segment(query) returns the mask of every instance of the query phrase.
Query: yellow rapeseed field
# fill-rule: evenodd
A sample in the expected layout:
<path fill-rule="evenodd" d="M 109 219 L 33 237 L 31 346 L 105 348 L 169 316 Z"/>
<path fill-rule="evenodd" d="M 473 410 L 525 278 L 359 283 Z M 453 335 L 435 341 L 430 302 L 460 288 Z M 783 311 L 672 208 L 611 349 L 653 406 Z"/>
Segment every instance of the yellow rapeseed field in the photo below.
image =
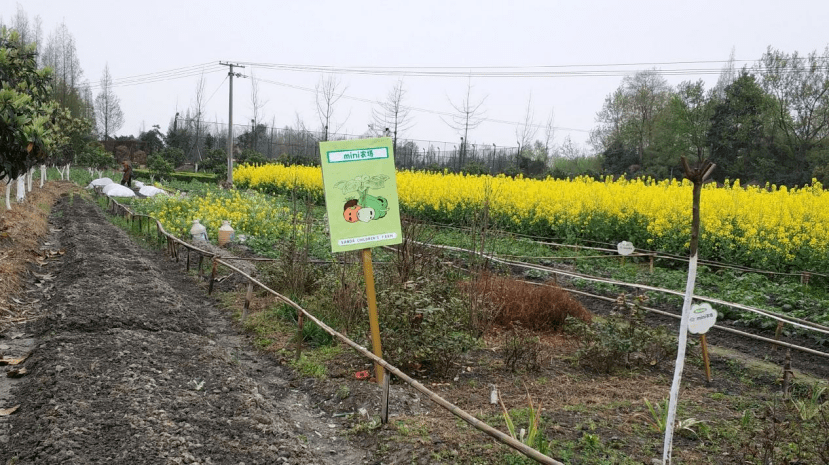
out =
<path fill-rule="evenodd" d="M 587 240 L 613 243 L 627 239 L 640 248 L 680 254 L 686 254 L 690 235 L 692 186 L 690 182 L 618 179 L 599 181 L 584 177 L 568 180 L 515 178 L 498 176 L 402 171 L 397 174 L 398 193 L 404 213 L 439 222 L 464 224 L 474 212 L 488 204 L 491 218 L 497 227 L 520 233 L 567 240 Z M 710 183 L 702 191 L 700 257 L 769 269 L 789 269 L 829 271 L 829 193 L 815 180 L 812 185 L 797 189 L 776 186 L 744 187 L 737 182 L 720 187 Z M 234 171 L 234 181 L 237 185 L 274 193 L 284 193 L 294 188 L 322 198 L 322 176 L 319 167 L 271 165 L 257 167 L 243 166 Z"/>

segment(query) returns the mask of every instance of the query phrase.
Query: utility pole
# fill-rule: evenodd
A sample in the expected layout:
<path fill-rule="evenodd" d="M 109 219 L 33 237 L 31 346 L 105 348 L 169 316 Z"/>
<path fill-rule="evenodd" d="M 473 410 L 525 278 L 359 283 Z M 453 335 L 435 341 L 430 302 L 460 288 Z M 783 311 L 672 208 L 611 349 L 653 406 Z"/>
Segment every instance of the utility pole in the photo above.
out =
<path fill-rule="evenodd" d="M 233 70 L 234 66 L 243 68 L 246 67 L 238 64 L 226 63 L 221 62 L 218 64 L 222 65 L 229 66 L 229 112 L 228 135 L 227 168 L 227 177 L 226 181 L 228 185 L 232 185 L 233 177 L 233 77 L 248 77 L 238 73 L 234 73 Z"/>

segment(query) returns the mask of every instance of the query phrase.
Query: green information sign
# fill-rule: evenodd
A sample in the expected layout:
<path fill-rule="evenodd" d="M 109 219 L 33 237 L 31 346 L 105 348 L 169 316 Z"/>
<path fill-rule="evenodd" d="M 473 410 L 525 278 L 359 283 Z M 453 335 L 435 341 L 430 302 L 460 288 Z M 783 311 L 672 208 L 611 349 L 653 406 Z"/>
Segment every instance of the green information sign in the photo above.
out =
<path fill-rule="evenodd" d="M 332 252 L 340 252 L 402 243 L 402 237 L 394 162 L 391 137 L 345 141 L 319 142 L 327 212 L 329 221 Z"/>

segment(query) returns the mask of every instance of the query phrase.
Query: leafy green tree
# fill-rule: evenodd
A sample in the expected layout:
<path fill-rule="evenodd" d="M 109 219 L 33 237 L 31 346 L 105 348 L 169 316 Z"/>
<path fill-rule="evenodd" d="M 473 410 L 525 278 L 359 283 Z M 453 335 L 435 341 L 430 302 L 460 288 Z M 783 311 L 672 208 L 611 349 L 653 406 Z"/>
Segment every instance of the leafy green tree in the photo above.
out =
<path fill-rule="evenodd" d="M 174 168 L 179 166 L 184 163 L 185 157 L 184 151 L 182 149 L 175 147 L 168 147 L 159 152 L 159 156 L 165 160 Z"/>
<path fill-rule="evenodd" d="M 50 102 L 51 90 L 49 85 L 51 73 L 48 69 L 37 70 L 35 47 L 31 45 L 23 45 L 17 32 L 3 27 L 0 30 L 0 154 L 0 177 L 15 178 L 36 164 L 44 161 L 52 143 L 52 125 L 50 119 L 54 104 Z"/>
<path fill-rule="evenodd" d="M 223 149 L 210 149 L 206 154 L 202 161 L 201 168 L 204 171 L 214 173 L 218 175 L 219 179 L 225 179 L 227 175 L 227 152 Z"/>
<path fill-rule="evenodd" d="M 679 160 L 681 156 L 691 157 L 693 153 L 698 159 L 704 159 L 709 150 L 707 137 L 714 105 L 710 93 L 705 91 L 703 80 L 695 82 L 686 81 L 679 84 L 671 95 L 668 105 L 656 124 L 652 151 L 644 168 L 644 173 L 658 178 L 682 177 Z"/>
<path fill-rule="evenodd" d="M 156 153 L 148 156 L 148 168 L 150 172 L 154 177 L 159 178 L 165 176 L 169 177 L 174 172 L 174 168 L 170 161 L 164 157 L 162 153 Z"/>
<path fill-rule="evenodd" d="M 829 141 L 829 46 L 821 54 L 814 52 L 802 57 L 796 52 L 789 54 L 769 47 L 757 65 L 757 72 L 764 90 L 776 100 L 774 121 L 782 136 L 782 141 L 788 149 L 781 153 L 777 160 L 778 166 L 790 173 L 803 175 L 798 178 L 792 178 L 789 183 L 798 183 L 809 182 L 805 178 L 811 170 L 810 166 L 817 165 L 829 161 L 825 159 L 825 142 Z"/>
<path fill-rule="evenodd" d="M 89 143 L 93 142 L 95 139 L 92 133 L 93 122 L 85 118 L 77 118 L 72 116 L 70 109 L 64 108 L 54 108 L 52 119 L 56 130 L 54 136 L 54 147 L 50 155 L 52 162 L 62 164 L 74 162 L 77 155 L 83 153 Z"/>
<path fill-rule="evenodd" d="M 727 178 L 749 181 L 775 180 L 773 144 L 775 102 L 761 88 L 754 75 L 743 72 L 735 81 L 724 89 L 724 99 L 714 106 L 710 127 L 707 133 L 707 138 L 712 150 L 711 159 L 719 166 L 714 175 L 720 180 Z"/>
<path fill-rule="evenodd" d="M 164 137 L 160 130 L 160 125 L 153 125 L 152 130 L 141 132 L 137 138 L 145 144 L 144 148 L 147 154 L 152 154 L 164 149 Z"/>
<path fill-rule="evenodd" d="M 265 164 L 267 161 L 264 155 L 255 150 L 251 149 L 245 149 L 240 154 L 237 161 L 240 163 L 245 163 L 254 165 L 258 165 Z"/>
<path fill-rule="evenodd" d="M 88 167 L 100 170 L 111 168 L 115 165 L 115 159 L 111 152 L 106 151 L 100 143 L 96 142 L 90 142 L 82 152 L 77 155 L 77 164 Z"/>

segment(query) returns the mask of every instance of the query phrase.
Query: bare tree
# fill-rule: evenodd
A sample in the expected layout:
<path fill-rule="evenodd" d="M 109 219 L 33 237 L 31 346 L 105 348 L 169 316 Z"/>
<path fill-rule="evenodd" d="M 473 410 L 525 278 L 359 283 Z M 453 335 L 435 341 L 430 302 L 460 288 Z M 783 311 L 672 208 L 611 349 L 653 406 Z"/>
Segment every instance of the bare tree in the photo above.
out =
<path fill-rule="evenodd" d="M 551 151 L 551 146 L 554 142 L 555 135 L 554 116 L 554 109 L 551 109 L 549 116 L 544 127 L 544 135 L 545 139 L 544 144 L 545 156 L 549 162 L 549 158 Z"/>
<path fill-rule="evenodd" d="M 462 135 L 460 165 L 463 166 L 466 161 L 466 151 L 468 143 L 468 134 L 470 129 L 475 129 L 484 121 L 485 117 L 481 108 L 487 97 L 483 97 L 480 101 L 472 102 L 472 86 L 470 77 L 468 81 L 466 93 L 460 104 L 456 104 L 450 100 L 448 101 L 457 114 L 451 116 L 450 121 L 444 120 L 445 123 Z"/>
<path fill-rule="evenodd" d="M 108 67 L 106 63 L 100 82 L 100 90 L 95 99 L 96 121 L 99 133 L 103 134 L 104 140 L 108 139 L 111 133 L 115 132 L 123 126 L 124 120 L 123 112 L 120 108 L 120 100 L 113 90 L 112 79 Z"/>
<path fill-rule="evenodd" d="M 195 130 L 195 138 L 193 142 L 193 148 L 196 153 L 197 162 L 202 160 L 201 147 L 201 136 L 205 129 L 203 121 L 203 117 L 206 104 L 205 87 L 205 78 L 203 72 L 197 82 L 192 111 L 193 115 L 193 126 Z"/>
<path fill-rule="evenodd" d="M 322 75 L 315 87 L 315 100 L 317 113 L 323 134 L 322 141 L 327 141 L 329 136 L 330 132 L 337 132 L 344 122 L 338 125 L 334 118 L 335 106 L 342 97 L 347 87 L 342 85 L 336 75 L 328 74 L 330 75 Z"/>
<path fill-rule="evenodd" d="M 713 91 L 715 98 L 719 100 L 723 100 L 725 96 L 725 88 L 727 87 L 736 80 L 737 76 L 735 65 L 735 49 L 733 46 L 728 60 L 722 70 Z"/>
<path fill-rule="evenodd" d="M 255 151 L 257 148 L 257 144 L 258 126 L 264 117 L 263 107 L 268 103 L 268 100 L 264 99 L 260 91 L 259 84 L 252 70 L 251 71 L 250 75 L 251 89 L 251 93 L 250 95 L 252 111 L 252 127 L 251 131 L 252 141 L 252 145 Z"/>
<path fill-rule="evenodd" d="M 532 94 L 530 94 L 528 98 L 525 114 L 522 123 L 517 125 L 515 130 L 515 134 L 519 147 L 519 157 L 521 154 L 521 149 L 530 147 L 537 133 L 538 129 L 534 122 L 534 112 L 532 108 Z"/>
<path fill-rule="evenodd" d="M 410 109 L 402 104 L 406 94 L 402 79 L 399 79 L 388 93 L 385 101 L 379 104 L 379 109 L 375 108 L 373 111 L 373 119 L 375 127 L 384 129 L 388 128 L 393 140 L 393 148 L 395 155 L 397 152 L 397 142 L 400 135 L 405 131 L 411 129 L 412 125 L 410 118 Z"/>

